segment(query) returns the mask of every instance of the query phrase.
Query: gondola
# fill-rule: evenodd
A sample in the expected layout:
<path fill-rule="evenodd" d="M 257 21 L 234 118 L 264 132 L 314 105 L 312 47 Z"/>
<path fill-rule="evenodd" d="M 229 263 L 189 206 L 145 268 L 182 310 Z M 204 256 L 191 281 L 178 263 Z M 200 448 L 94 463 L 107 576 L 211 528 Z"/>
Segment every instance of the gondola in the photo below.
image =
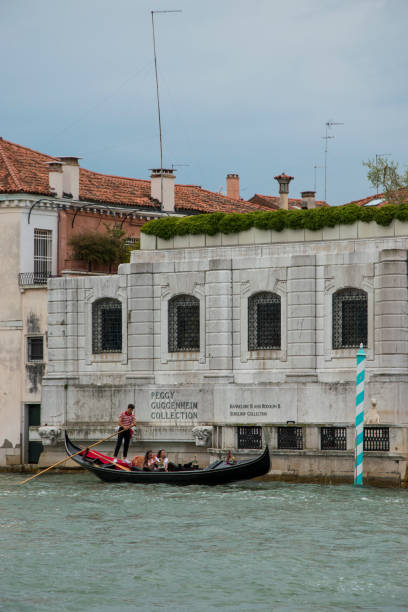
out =
<path fill-rule="evenodd" d="M 90 449 L 82 450 L 71 442 L 65 430 L 65 447 L 68 455 L 79 453 L 71 459 L 106 482 L 127 482 L 141 484 L 161 483 L 179 485 L 215 485 L 251 479 L 266 474 L 270 468 L 270 459 L 269 450 L 267 446 L 262 454 L 253 459 L 241 461 L 231 464 L 223 460 L 217 461 L 202 469 L 182 468 L 178 471 L 145 471 L 139 468 L 133 468 L 129 471 L 125 471 L 110 463 L 112 458 Z"/>

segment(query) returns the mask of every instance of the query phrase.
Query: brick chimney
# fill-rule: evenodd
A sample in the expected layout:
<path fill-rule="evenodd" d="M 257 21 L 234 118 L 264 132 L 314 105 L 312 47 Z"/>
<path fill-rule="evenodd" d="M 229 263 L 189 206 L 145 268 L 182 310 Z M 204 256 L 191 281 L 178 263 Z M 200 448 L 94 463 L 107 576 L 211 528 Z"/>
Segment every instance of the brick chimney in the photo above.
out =
<path fill-rule="evenodd" d="M 240 200 L 240 190 L 239 175 L 237 174 L 231 173 L 226 175 L 226 193 L 227 197 L 232 198 L 230 199 Z"/>
<path fill-rule="evenodd" d="M 288 205 L 289 183 L 294 177 L 289 176 L 284 173 L 273 178 L 278 181 L 279 185 L 280 202 L 279 205 L 280 209 L 288 210 Z"/>
<path fill-rule="evenodd" d="M 59 156 L 59 158 L 63 164 L 63 197 L 70 197 L 75 200 L 79 200 L 79 161 L 80 157 L 68 156 Z"/>
<path fill-rule="evenodd" d="M 49 184 L 50 190 L 54 193 L 56 197 L 61 198 L 63 197 L 63 162 L 54 160 L 50 162 L 46 162 L 49 172 Z"/>
<path fill-rule="evenodd" d="M 175 189 L 174 187 L 175 177 L 173 169 L 151 169 L 151 198 L 160 201 L 162 210 L 168 212 L 174 212 L 175 208 Z"/>
<path fill-rule="evenodd" d="M 313 191 L 303 191 L 305 192 L 301 192 L 302 206 L 302 208 L 309 209 L 311 209 L 316 208 L 315 193 L 317 192 Z"/>

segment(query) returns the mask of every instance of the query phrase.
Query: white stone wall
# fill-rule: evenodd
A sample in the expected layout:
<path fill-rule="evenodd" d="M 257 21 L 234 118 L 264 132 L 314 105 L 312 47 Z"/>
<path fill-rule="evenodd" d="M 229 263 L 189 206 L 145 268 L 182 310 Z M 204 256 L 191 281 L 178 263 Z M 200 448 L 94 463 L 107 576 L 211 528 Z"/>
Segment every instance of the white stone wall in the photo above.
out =
<path fill-rule="evenodd" d="M 44 390 L 44 421 L 63 424 L 72 423 L 113 422 L 127 401 L 136 401 L 136 417 L 148 427 L 165 427 L 167 432 L 199 423 L 233 424 L 284 423 L 288 420 L 309 424 L 352 423 L 354 418 L 355 371 L 356 349 L 332 350 L 332 295 L 343 287 L 358 287 L 368 293 L 367 397 L 376 396 L 382 423 L 408 423 L 408 412 L 405 401 L 408 379 L 407 236 L 388 236 L 357 238 L 357 227 L 347 226 L 339 228 L 351 238 L 340 239 L 340 229 L 334 227 L 336 240 L 319 232 L 315 242 L 303 232 L 301 240 L 294 240 L 298 232 L 290 232 L 285 243 L 256 244 L 253 231 L 251 244 L 228 246 L 228 236 L 214 236 L 214 247 L 193 247 L 195 237 L 189 236 L 189 248 L 163 248 L 163 240 L 157 250 L 134 251 L 132 263 L 120 266 L 118 276 L 51 280 L 49 295 L 49 373 Z M 280 350 L 248 351 L 247 298 L 257 291 L 271 291 L 281 296 L 282 344 Z M 169 299 L 180 293 L 190 293 L 200 301 L 200 352 L 168 353 L 167 307 Z M 93 356 L 91 352 L 91 304 L 100 297 L 115 297 L 122 302 L 123 353 Z M 152 418 L 151 395 L 161 391 L 183 393 L 185 402 L 197 402 L 197 414 L 190 419 L 174 416 L 172 408 Z"/>

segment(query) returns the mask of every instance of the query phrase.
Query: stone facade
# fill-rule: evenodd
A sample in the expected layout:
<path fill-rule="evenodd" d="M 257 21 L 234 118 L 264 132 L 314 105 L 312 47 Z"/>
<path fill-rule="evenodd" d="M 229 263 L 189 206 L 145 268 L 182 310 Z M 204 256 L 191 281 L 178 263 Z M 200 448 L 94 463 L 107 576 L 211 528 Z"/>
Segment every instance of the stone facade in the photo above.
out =
<path fill-rule="evenodd" d="M 407 463 L 408 321 L 408 292 L 407 273 L 408 227 L 395 221 L 389 228 L 360 223 L 316 232 L 286 230 L 282 233 L 254 230 L 235 235 L 210 237 L 215 246 L 203 246 L 208 237 L 191 236 L 164 242 L 146 235 L 141 251 L 133 253 L 132 263 L 120 266 L 118 276 L 51 279 L 49 287 L 49 371 L 43 385 L 43 422 L 72 430 L 79 441 L 93 440 L 111 431 L 119 413 L 128 402 L 135 402 L 139 427 L 136 439 L 139 449 L 164 445 L 177 456 L 187 458 L 198 451 L 202 462 L 230 447 L 236 455 L 257 452 L 238 447 L 237 430 L 238 426 L 261 426 L 263 439 L 273 450 L 272 474 L 297 478 L 352 479 L 356 348 L 333 349 L 333 293 L 348 287 L 364 290 L 367 300 L 366 397 L 375 397 L 382 424 L 390 427 L 390 451 L 368 454 L 366 472 L 395 484 L 404 480 Z M 281 340 L 279 349 L 248 350 L 248 297 L 267 290 L 281 297 Z M 168 352 L 168 304 L 172 297 L 185 293 L 198 299 L 200 316 L 199 351 Z M 101 297 L 119 299 L 122 309 L 122 352 L 92 354 L 92 304 Z M 303 449 L 286 451 L 277 447 L 278 428 L 287 425 L 287 420 L 303 429 Z M 347 433 L 346 450 L 321 450 L 320 430 L 323 426 L 343 427 Z M 197 447 L 192 429 L 200 425 L 213 427 L 208 446 Z"/>

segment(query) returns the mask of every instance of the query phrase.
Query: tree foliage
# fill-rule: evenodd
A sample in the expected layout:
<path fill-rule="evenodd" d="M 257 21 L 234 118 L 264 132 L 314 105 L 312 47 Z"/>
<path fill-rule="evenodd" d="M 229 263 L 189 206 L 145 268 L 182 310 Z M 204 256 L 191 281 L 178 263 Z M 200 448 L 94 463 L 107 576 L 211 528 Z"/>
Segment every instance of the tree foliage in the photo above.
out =
<path fill-rule="evenodd" d="M 368 168 L 367 177 L 370 183 L 377 193 L 382 192 L 387 200 L 391 203 L 400 204 L 407 200 L 408 182 L 408 168 L 403 172 L 399 172 L 397 163 L 382 156 L 377 156 L 375 160 L 369 160 L 362 164 Z"/>
<path fill-rule="evenodd" d="M 130 258 L 130 251 L 138 248 L 138 244 L 129 246 L 126 242 L 127 238 L 125 232 L 116 226 L 111 228 L 105 224 L 105 233 L 103 234 L 93 231 L 84 232 L 71 237 L 69 241 L 69 245 L 72 249 L 72 258 L 78 260 L 88 262 L 88 269 L 91 270 L 93 265 L 108 265 L 109 267 L 123 263 L 128 262 Z"/>

